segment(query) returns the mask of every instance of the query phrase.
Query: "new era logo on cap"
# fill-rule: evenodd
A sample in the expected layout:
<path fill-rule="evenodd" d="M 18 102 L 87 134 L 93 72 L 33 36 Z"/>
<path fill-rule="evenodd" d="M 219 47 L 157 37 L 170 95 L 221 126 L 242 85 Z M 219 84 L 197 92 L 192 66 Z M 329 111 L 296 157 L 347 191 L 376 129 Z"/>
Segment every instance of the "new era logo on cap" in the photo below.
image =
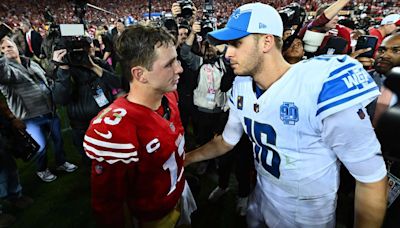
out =
<path fill-rule="evenodd" d="M 263 23 L 259 23 L 259 29 L 264 29 L 268 27 L 264 24 Z"/>
<path fill-rule="evenodd" d="M 269 34 L 277 36 L 282 38 L 283 30 L 283 23 L 281 18 L 278 12 L 272 7 L 268 5 L 260 3 L 249 3 L 251 4 L 246 4 L 236 9 L 231 15 L 225 28 L 211 32 L 208 34 L 213 40 L 226 41 L 239 39 L 244 37 L 250 34 Z"/>

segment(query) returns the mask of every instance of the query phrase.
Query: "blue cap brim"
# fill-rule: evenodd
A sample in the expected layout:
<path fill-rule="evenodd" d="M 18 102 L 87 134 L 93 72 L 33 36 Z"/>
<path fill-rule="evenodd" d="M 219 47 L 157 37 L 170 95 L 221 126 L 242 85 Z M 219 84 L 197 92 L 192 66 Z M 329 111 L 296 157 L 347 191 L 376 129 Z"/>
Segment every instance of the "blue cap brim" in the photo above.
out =
<path fill-rule="evenodd" d="M 222 43 L 225 41 L 227 41 L 239 39 L 244 37 L 250 34 L 251 33 L 226 27 L 224 28 L 219 30 L 213 31 L 208 33 L 208 37 L 216 43 Z"/>

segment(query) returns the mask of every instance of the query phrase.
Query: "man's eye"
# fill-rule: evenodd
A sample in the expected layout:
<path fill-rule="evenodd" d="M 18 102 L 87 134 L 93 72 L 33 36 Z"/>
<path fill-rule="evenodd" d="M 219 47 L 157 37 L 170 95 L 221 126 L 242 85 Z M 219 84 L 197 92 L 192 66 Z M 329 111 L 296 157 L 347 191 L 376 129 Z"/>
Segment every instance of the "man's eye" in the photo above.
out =
<path fill-rule="evenodd" d="M 234 47 L 239 47 L 240 43 L 239 41 L 231 41 L 227 44 L 230 45 Z"/>

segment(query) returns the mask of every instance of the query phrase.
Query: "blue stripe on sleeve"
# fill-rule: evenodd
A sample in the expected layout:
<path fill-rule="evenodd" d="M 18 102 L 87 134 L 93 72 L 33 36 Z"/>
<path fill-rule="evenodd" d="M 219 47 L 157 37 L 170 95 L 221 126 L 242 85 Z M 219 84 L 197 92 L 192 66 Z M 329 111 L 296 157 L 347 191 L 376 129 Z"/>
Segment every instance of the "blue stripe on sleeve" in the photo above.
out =
<path fill-rule="evenodd" d="M 366 72 L 364 70 L 360 71 L 364 77 L 363 76 L 360 83 L 359 77 L 353 70 L 349 70 L 349 71 L 342 75 L 332 80 L 325 82 L 318 98 L 318 104 L 351 91 L 358 89 L 363 89 L 365 81 L 367 84 L 374 83 L 374 81 L 370 75 Z"/>
<path fill-rule="evenodd" d="M 234 104 L 234 103 L 232 99 L 233 95 L 233 87 L 230 92 L 229 99 L 229 100 L 232 104 L 233 106 Z"/>
<path fill-rule="evenodd" d="M 333 80 L 325 82 L 323 86 L 320 94 L 318 98 L 318 104 L 335 97 L 339 96 L 355 89 L 357 89 L 357 87 L 349 88 L 348 89 L 345 83 L 341 80 L 345 77 L 349 76 L 351 74 L 345 73 L 345 74 Z"/>
<path fill-rule="evenodd" d="M 356 65 L 355 63 L 350 63 L 348 64 L 347 64 L 335 70 L 330 73 L 329 77 L 335 76 L 336 75 L 342 71 L 343 71 Z"/>
<path fill-rule="evenodd" d="M 375 90 L 379 90 L 380 89 L 376 86 L 374 87 L 369 89 L 362 92 L 349 97 L 347 97 L 332 103 L 330 103 L 318 109 L 317 112 L 316 116 L 317 116 L 322 112 L 334 107 L 342 104 L 347 102 L 348 101 L 352 100 L 365 94 Z"/>

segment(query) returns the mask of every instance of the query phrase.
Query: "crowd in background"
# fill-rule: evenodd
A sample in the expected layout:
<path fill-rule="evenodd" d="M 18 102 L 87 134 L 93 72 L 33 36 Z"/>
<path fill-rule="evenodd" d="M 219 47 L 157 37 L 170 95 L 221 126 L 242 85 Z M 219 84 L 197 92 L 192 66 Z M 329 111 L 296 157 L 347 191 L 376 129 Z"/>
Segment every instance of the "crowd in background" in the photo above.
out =
<path fill-rule="evenodd" d="M 28 19 L 36 29 L 44 27 L 46 21 L 43 15 L 46 8 L 50 9 L 55 18 L 56 23 L 72 23 L 76 20 L 72 5 L 72 1 L 65 0 L 55 1 L 48 0 L 42 1 L 19 1 L 4 0 L 0 6 L 0 20 L 16 26 L 23 18 Z M 126 1 L 118 0 L 110 2 L 108 1 L 93 0 L 88 2 L 91 4 L 113 13 L 109 14 L 89 7 L 85 18 L 90 24 L 98 25 L 110 25 L 119 18 L 123 18 L 131 16 L 136 20 L 141 20 L 144 13 L 149 12 L 149 1 L 145 0 Z M 349 5 L 344 9 L 354 10 L 360 8 L 372 17 L 380 17 L 399 6 L 399 2 L 395 0 L 381 0 L 377 1 L 371 0 L 356 0 Z M 219 1 L 217 0 L 213 3 L 215 12 L 214 15 L 217 19 L 226 20 L 232 11 L 234 9 L 243 4 L 255 1 L 247 0 L 237 0 Z M 262 2 L 269 4 L 278 9 L 288 5 L 293 2 L 297 2 L 306 9 L 307 12 L 312 11 L 316 11 L 319 6 L 325 3 L 334 2 L 331 0 L 284 0 L 280 1 L 270 0 L 263 0 Z M 150 1 L 152 12 L 168 12 L 171 8 L 171 1 L 167 0 Z M 201 10 L 204 2 L 200 0 L 194 0 L 195 5 Z"/>

